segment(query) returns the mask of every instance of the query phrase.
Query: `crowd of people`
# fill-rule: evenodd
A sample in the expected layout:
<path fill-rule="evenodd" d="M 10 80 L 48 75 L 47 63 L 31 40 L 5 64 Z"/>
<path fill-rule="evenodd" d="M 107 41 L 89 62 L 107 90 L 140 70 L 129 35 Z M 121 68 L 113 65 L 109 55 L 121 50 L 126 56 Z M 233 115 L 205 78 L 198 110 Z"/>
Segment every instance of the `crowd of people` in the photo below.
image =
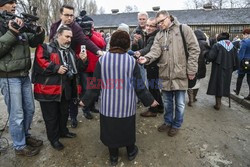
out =
<path fill-rule="evenodd" d="M 93 118 L 91 112 L 100 113 L 100 138 L 104 145 L 108 147 L 111 165 L 117 165 L 120 147 L 127 147 L 128 160 L 134 160 L 139 150 L 136 144 L 136 104 L 143 103 L 148 109 L 139 115 L 143 117 L 155 117 L 160 113 L 164 113 L 163 123 L 159 125 L 158 131 L 167 133 L 171 137 L 176 136 L 183 123 L 185 110 L 185 96 L 187 91 L 189 101 L 188 106 L 192 107 L 197 98 L 198 91 L 202 84 L 202 79 L 206 77 L 206 64 L 213 63 L 207 93 L 215 97 L 214 109 L 221 110 L 221 98 L 230 96 L 230 85 L 233 71 L 238 70 L 238 76 L 235 93 L 239 94 L 244 76 L 247 75 L 247 82 L 250 90 L 250 29 L 244 29 L 243 34 L 244 39 L 231 42 L 229 33 L 221 32 L 211 43 L 206 35 L 200 30 L 193 31 L 189 26 L 179 22 L 176 17 L 164 10 L 158 11 L 155 17 L 149 18 L 146 12 L 138 12 L 138 25 L 131 34 L 128 24 L 121 23 L 114 33 L 105 35 L 103 31 L 97 32 L 94 27 L 94 20 L 82 10 L 79 19 L 75 19 L 74 8 L 69 5 L 63 5 L 60 9 L 60 20 L 52 24 L 49 35 L 49 43 L 44 43 L 45 35 L 45 30 L 39 25 L 36 32 L 22 32 L 19 27 L 23 26 L 23 20 L 19 18 L 7 21 L 0 15 L 0 88 L 6 104 L 9 115 L 9 127 L 15 153 L 19 155 L 33 156 L 38 154 L 44 142 L 32 136 L 29 132 L 35 110 L 33 97 L 39 102 L 46 128 L 47 137 L 52 147 L 57 150 L 62 150 L 65 146 L 60 142 L 60 138 L 75 138 L 77 134 L 70 132 L 66 125 L 70 117 L 71 128 L 77 128 L 78 124 L 77 118 L 79 106 L 88 120 Z M 14 15 L 17 5 L 15 0 L 0 0 L 0 11 L 6 11 Z M 36 48 L 32 71 L 30 80 L 29 72 L 32 66 L 29 46 Z M 95 103 L 100 102 L 99 110 L 95 108 Z M 250 101 L 250 93 L 245 99 Z M 190 86 L 189 82 L 194 82 L 194 86 Z M 34 90 L 31 89 L 34 83 Z"/>

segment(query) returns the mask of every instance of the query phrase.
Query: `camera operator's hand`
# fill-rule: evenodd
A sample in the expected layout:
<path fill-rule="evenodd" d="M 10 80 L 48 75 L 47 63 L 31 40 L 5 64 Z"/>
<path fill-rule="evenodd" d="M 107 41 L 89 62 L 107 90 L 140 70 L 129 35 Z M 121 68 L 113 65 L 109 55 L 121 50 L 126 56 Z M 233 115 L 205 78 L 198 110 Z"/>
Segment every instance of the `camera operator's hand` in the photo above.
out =
<path fill-rule="evenodd" d="M 82 61 L 85 62 L 86 62 L 87 58 L 87 53 L 85 52 L 81 52 L 79 56 Z"/>
<path fill-rule="evenodd" d="M 68 70 L 67 67 L 66 67 L 63 65 L 61 65 L 57 72 L 57 73 L 61 74 L 65 74 L 67 71 Z"/>
<path fill-rule="evenodd" d="M 16 18 L 15 21 L 11 20 L 9 21 L 8 25 L 9 29 L 15 32 L 15 33 L 19 33 L 19 30 L 13 27 L 13 24 L 16 24 L 21 27 L 23 26 L 23 20 L 18 18 Z"/>

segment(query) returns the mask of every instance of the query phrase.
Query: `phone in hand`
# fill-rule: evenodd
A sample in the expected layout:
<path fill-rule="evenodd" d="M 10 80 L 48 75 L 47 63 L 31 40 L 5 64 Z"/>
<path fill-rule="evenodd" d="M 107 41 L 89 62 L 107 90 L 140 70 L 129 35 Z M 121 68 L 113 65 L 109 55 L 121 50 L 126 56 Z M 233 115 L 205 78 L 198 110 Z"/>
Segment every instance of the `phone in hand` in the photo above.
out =
<path fill-rule="evenodd" d="M 85 45 L 81 45 L 81 52 L 86 52 L 86 46 Z"/>

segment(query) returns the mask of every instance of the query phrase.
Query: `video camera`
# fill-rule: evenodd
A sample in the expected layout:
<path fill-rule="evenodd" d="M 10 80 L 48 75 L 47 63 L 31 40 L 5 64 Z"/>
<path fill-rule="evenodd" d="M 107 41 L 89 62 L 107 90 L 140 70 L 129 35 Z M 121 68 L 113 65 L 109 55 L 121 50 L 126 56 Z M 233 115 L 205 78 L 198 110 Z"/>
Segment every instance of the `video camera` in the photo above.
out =
<path fill-rule="evenodd" d="M 32 33 L 34 34 L 40 31 L 40 25 L 39 27 L 36 23 L 37 20 L 39 20 L 39 17 L 36 16 L 37 7 L 31 7 L 32 14 L 25 13 L 21 13 L 22 17 L 16 15 L 6 11 L 0 12 L 0 16 L 5 19 L 4 24 L 4 25 L 7 29 L 8 28 L 8 24 L 10 20 L 13 20 L 12 25 L 12 27 L 18 30 L 19 30 L 20 33 L 26 32 L 28 33 Z M 19 18 L 23 20 L 23 26 L 19 26 L 14 20 L 15 18 Z"/>
<path fill-rule="evenodd" d="M 75 20 L 79 25 L 82 29 L 84 34 L 88 36 L 92 36 L 92 26 L 93 22 L 91 21 L 84 21 L 82 16 L 80 16 L 76 17 L 76 20 Z"/>

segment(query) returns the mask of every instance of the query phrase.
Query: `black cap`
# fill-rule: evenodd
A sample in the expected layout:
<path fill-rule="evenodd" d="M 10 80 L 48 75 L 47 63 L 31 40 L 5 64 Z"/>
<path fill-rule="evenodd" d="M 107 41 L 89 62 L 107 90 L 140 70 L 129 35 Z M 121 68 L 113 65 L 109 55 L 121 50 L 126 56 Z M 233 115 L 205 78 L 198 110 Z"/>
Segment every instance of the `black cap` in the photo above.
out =
<path fill-rule="evenodd" d="M 16 2 L 16 0 L 0 0 L 0 6 L 3 6 L 8 3 L 12 2 Z"/>

